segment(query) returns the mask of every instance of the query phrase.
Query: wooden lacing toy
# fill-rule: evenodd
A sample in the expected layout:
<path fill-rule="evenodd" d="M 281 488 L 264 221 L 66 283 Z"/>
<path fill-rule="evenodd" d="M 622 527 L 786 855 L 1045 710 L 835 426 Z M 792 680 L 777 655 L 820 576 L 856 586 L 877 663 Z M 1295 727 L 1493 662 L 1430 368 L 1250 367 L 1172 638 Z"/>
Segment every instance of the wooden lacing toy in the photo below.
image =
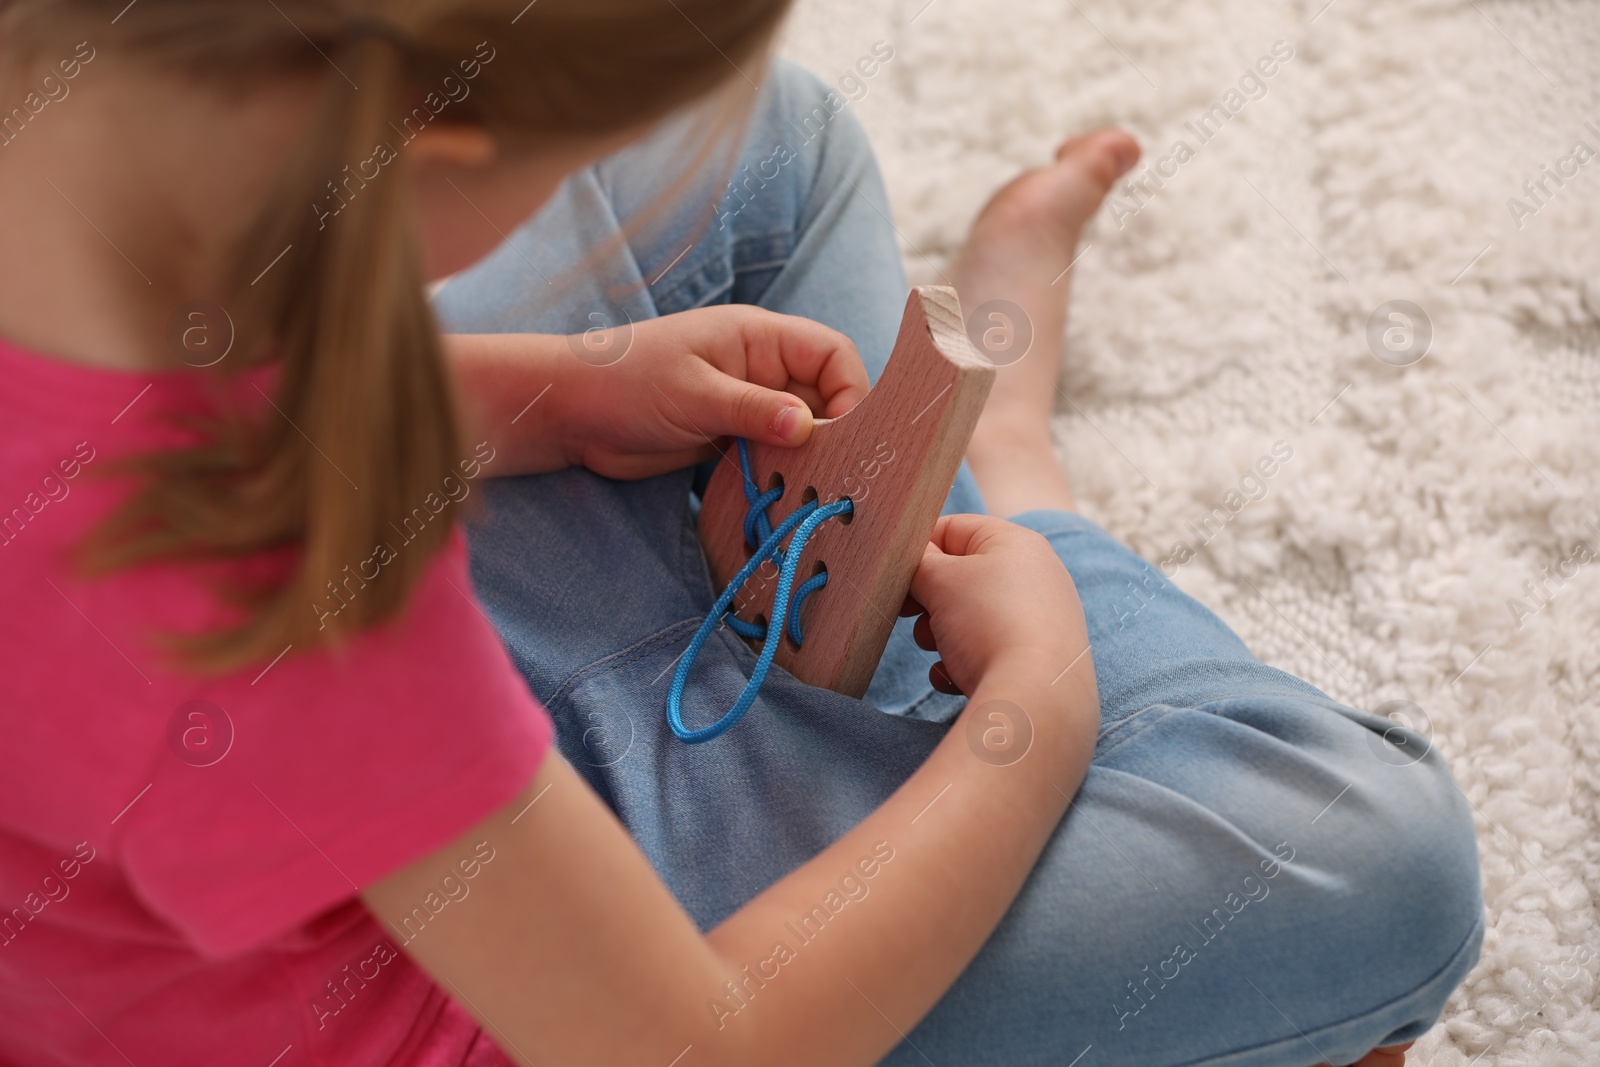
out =
<path fill-rule="evenodd" d="M 702 502 L 698 529 L 715 587 L 726 587 L 677 666 L 668 700 L 668 722 L 681 741 L 708 741 L 731 727 L 748 709 L 774 661 L 803 682 L 858 697 L 866 692 L 993 382 L 994 365 L 972 349 L 953 288 L 929 286 L 912 290 L 894 351 L 878 383 L 854 409 L 837 419 L 818 421 L 807 444 L 793 449 L 744 442 L 717 467 Z M 743 637 L 762 642 L 757 667 L 736 706 L 711 726 L 693 730 L 682 722 L 681 699 L 694 658 L 718 624 L 724 621 Z"/>

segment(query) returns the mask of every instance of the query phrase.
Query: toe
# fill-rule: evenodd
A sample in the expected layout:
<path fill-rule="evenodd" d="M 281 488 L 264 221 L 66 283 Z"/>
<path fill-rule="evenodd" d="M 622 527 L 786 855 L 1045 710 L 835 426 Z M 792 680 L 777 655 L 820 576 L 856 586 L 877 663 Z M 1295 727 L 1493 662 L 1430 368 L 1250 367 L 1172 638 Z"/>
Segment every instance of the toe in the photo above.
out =
<path fill-rule="evenodd" d="M 1135 165 L 1141 152 L 1138 143 L 1124 131 L 1107 128 L 1067 138 L 1058 149 L 1055 164 L 1025 172 L 998 192 L 982 214 L 975 235 L 987 226 L 1014 231 L 1042 230 L 1054 234 L 1057 243 L 1069 247 L 1076 242 L 1079 229 L 1098 208 L 1115 180 Z"/>
<path fill-rule="evenodd" d="M 1125 131 L 1113 128 L 1105 128 L 1086 134 L 1070 137 L 1059 146 L 1055 158 L 1062 163 L 1072 162 L 1080 167 L 1104 189 L 1108 189 L 1113 181 L 1130 170 L 1140 158 L 1141 150 L 1137 141 Z"/>
<path fill-rule="evenodd" d="M 1058 162 L 1063 159 L 1085 140 L 1088 135 L 1080 134 L 1074 134 L 1060 143 L 1055 152 L 1055 158 Z"/>

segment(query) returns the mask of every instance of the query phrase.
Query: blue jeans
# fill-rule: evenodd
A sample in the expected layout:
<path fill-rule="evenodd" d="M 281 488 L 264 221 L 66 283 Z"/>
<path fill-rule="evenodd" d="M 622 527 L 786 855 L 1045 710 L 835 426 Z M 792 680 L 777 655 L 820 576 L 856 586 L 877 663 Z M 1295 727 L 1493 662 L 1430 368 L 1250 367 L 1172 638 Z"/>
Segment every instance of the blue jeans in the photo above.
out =
<path fill-rule="evenodd" d="M 1425 1032 L 1477 957 L 1483 930 L 1476 847 L 1467 803 L 1428 742 L 1260 663 L 1218 618 L 1083 516 L 1041 510 L 1014 519 L 1047 536 L 1074 578 L 1085 608 L 1103 715 L 1094 760 L 1082 788 L 1008 915 L 959 981 L 884 1062 L 962 1067 L 1342 1064 Z M 561 751 L 620 816 L 668 885 L 703 929 L 712 926 L 858 823 L 919 767 L 962 704 L 930 690 L 927 655 L 898 627 L 864 701 L 808 687 L 775 668 L 748 716 L 709 745 L 681 745 L 668 730 L 663 710 L 672 667 L 715 597 L 694 530 L 694 470 L 626 484 L 571 470 L 487 485 L 487 515 L 470 529 L 474 579 L 485 607 L 531 687 L 554 716 Z M 489 259 L 448 283 L 435 300 L 451 331 L 568 333 L 720 303 L 745 302 L 821 320 L 853 337 L 874 376 L 891 350 L 906 291 L 884 191 L 864 135 L 850 114 L 816 110 L 826 89 L 810 75 L 782 63 L 773 71 L 740 147 L 735 177 L 704 167 L 662 204 L 692 154 L 678 125 L 581 173 Z M 685 719 L 703 726 L 732 704 L 755 662 L 751 649 L 723 628 L 705 646 L 685 694 Z M 948 509 L 982 510 L 976 487 L 963 471 Z"/>

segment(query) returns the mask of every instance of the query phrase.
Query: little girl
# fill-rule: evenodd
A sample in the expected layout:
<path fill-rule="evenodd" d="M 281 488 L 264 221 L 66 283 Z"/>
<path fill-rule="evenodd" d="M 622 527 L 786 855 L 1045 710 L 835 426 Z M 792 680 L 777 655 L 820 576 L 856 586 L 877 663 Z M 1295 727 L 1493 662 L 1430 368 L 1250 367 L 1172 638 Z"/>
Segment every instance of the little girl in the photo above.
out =
<path fill-rule="evenodd" d="M 1481 929 L 1470 821 L 1438 755 L 1254 660 L 1217 620 L 1076 514 L 1049 450 L 1048 417 L 1066 305 L 1058 277 L 1083 222 L 1138 150 L 1110 131 L 1066 143 L 1057 163 L 1006 188 L 981 218 L 953 280 L 970 308 L 1003 296 L 1033 318 L 1038 352 L 1002 373 L 955 494 L 929 545 L 868 704 L 773 675 L 744 723 L 709 746 L 681 746 L 664 727 L 662 678 L 715 597 L 691 533 L 693 470 L 734 436 L 789 445 L 858 401 L 883 361 L 905 295 L 886 203 L 858 127 L 812 78 L 765 60 L 783 0 L 269 0 L 0 0 L 6 139 L 0 151 L 0 573 L 0 731 L 0 1062 L 23 1064 L 723 1064 L 1346 1063 L 1424 1032 L 1476 955 Z M 751 651 L 727 634 L 706 645 L 686 695 L 691 714 L 716 713 L 749 674 Z M 789 161 L 742 192 L 739 212 L 705 209 L 730 128 L 740 160 Z M 1000 758 L 980 739 L 1000 709 L 1031 732 L 1026 750 Z M 470 574 L 456 516 L 483 501 Z M 460 335 L 442 344 L 423 286 L 447 277 L 437 309 Z M 1127 585 L 1151 591 L 1134 617 L 1112 607 Z M 784 156 L 772 142 L 797 126 L 817 133 Z"/>

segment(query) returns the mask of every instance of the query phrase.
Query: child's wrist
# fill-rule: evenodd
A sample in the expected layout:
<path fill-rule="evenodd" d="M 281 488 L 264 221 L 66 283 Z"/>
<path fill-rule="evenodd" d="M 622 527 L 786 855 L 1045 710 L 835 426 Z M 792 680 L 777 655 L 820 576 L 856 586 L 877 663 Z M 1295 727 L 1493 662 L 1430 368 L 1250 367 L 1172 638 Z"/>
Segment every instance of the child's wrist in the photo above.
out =
<path fill-rule="evenodd" d="M 528 385 L 536 391 L 532 404 L 521 409 L 516 426 L 528 448 L 544 458 L 540 470 L 551 471 L 582 465 L 586 451 L 593 442 L 596 415 L 611 410 L 596 380 L 603 370 L 576 357 L 572 348 L 573 338 L 561 335 L 536 335 L 535 355 L 529 362 Z"/>
<path fill-rule="evenodd" d="M 548 437 L 548 449 L 560 456 L 565 466 L 581 466 L 584 434 L 579 430 L 582 412 L 590 410 L 589 386 L 588 377 L 584 372 L 591 369 L 564 351 L 567 339 L 553 336 L 548 340 L 564 350 L 553 352 L 546 369 L 550 381 L 549 388 L 539 406 L 544 408 L 540 420 Z"/>
<path fill-rule="evenodd" d="M 1075 647 L 1067 647 L 1066 642 L 1048 641 L 1023 644 L 1019 643 L 996 655 L 984 675 L 985 682 L 991 678 L 1010 678 L 1030 688 L 1054 688 L 1053 683 L 1064 679 L 1066 674 L 1075 674 L 1089 663 L 1090 658 L 1085 644 L 1080 643 Z"/>
<path fill-rule="evenodd" d="M 569 465 L 574 435 L 571 429 L 572 413 L 582 408 L 573 374 L 574 359 L 563 336 L 524 334 L 520 335 L 450 335 L 445 338 L 446 351 L 459 393 L 464 432 L 472 441 L 487 440 L 505 457 L 495 473 L 502 475 L 545 473 Z"/>
<path fill-rule="evenodd" d="M 1068 656 L 1044 650 L 1020 649 L 1006 654 L 993 662 L 969 700 L 969 707 L 981 708 L 990 704 L 1013 704 L 1033 728 L 1050 728 L 1053 733 L 1065 732 L 1075 744 L 1085 736 L 1092 738 L 1098 730 L 1099 704 L 1093 664 L 1089 649 L 1085 646 Z"/>

